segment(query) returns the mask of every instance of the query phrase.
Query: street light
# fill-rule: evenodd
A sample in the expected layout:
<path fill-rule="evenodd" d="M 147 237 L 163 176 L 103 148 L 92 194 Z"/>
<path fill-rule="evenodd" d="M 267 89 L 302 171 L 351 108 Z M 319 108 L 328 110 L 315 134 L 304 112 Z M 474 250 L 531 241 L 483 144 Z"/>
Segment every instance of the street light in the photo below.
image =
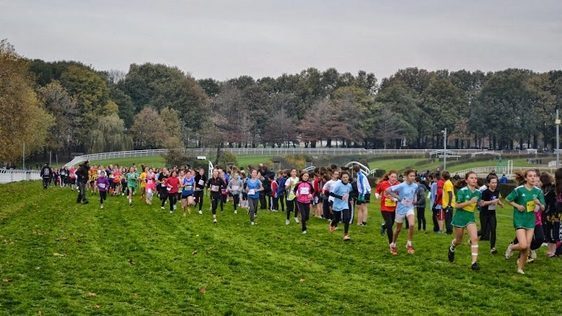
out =
<path fill-rule="evenodd" d="M 447 146 L 447 130 L 446 128 L 440 132 L 444 134 L 443 146 L 444 150 L 443 155 L 443 170 L 446 170 L 446 164 Z"/>

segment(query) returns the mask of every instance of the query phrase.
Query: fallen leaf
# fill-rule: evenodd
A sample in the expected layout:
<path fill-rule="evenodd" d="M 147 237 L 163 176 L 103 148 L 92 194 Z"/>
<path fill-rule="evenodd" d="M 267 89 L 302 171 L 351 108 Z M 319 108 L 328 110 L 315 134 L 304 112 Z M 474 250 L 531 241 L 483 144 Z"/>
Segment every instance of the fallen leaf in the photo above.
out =
<path fill-rule="evenodd" d="M 305 281 L 304 277 L 303 279 L 302 277 L 300 280 L 301 283 Z"/>
<path fill-rule="evenodd" d="M 97 294 L 92 292 L 88 292 L 86 295 L 86 296 L 91 297 L 96 297 L 97 295 Z"/>
<path fill-rule="evenodd" d="M 101 306 L 97 304 L 96 305 L 95 303 L 94 308 L 99 309 L 101 308 Z"/>
<path fill-rule="evenodd" d="M 206 292 L 206 288 L 205 287 L 201 287 L 199 290 L 199 291 L 201 294 L 205 294 Z"/>
<path fill-rule="evenodd" d="M 192 253 L 192 255 L 196 255 L 198 253 L 197 250 L 194 250 Z"/>

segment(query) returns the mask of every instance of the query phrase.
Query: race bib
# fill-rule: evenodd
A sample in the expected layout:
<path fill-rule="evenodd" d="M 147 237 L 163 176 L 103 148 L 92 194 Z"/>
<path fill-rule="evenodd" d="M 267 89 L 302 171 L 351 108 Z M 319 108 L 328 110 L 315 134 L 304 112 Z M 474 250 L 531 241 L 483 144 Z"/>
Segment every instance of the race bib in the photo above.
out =
<path fill-rule="evenodd" d="M 396 206 L 396 202 L 389 198 L 385 198 L 385 206 L 388 207 L 394 207 Z"/>
<path fill-rule="evenodd" d="M 232 186 L 232 191 L 239 191 L 239 189 L 240 187 L 236 185 L 237 186 Z"/>
<path fill-rule="evenodd" d="M 405 199 L 402 199 L 401 203 L 403 204 L 401 205 L 408 206 L 412 206 L 413 204 L 413 200 L 404 198 Z"/>
<path fill-rule="evenodd" d="M 472 203 L 468 205 L 464 208 L 465 210 L 474 212 L 476 208 L 476 203 Z"/>
<path fill-rule="evenodd" d="M 169 185 L 167 188 L 167 191 L 171 191 L 172 189 L 171 185 L 170 187 Z"/>
<path fill-rule="evenodd" d="M 191 191 L 192 190 L 192 186 L 190 185 L 186 186 L 185 187 L 186 192 L 187 191 Z"/>
<path fill-rule="evenodd" d="M 198 183 L 198 185 L 203 186 L 204 184 L 204 180 L 199 180 Z"/>
<path fill-rule="evenodd" d="M 105 183 L 102 183 L 98 184 L 98 187 L 101 189 L 105 189 L 106 188 L 106 184 Z"/>
<path fill-rule="evenodd" d="M 310 194 L 310 188 L 308 187 L 302 187 L 300 190 L 300 194 L 302 195 L 306 195 Z"/>
<path fill-rule="evenodd" d="M 248 195 L 253 195 L 257 192 L 256 191 L 255 189 L 251 189 L 248 191 Z"/>
<path fill-rule="evenodd" d="M 211 187 L 211 191 L 216 192 L 220 191 L 219 190 L 219 186 L 215 185 L 212 185 Z"/>
<path fill-rule="evenodd" d="M 528 201 L 526 204 L 526 208 L 527 212 L 534 212 L 535 208 L 535 201 Z"/>
<path fill-rule="evenodd" d="M 491 204 L 488 206 L 488 210 L 496 210 L 496 205 L 495 204 Z"/>

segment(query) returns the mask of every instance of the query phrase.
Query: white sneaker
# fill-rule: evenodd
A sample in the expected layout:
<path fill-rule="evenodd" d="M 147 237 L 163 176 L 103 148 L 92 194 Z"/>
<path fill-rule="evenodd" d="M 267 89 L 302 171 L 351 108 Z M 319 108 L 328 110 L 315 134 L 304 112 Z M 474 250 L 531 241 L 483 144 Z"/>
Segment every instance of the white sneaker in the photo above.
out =
<path fill-rule="evenodd" d="M 198 211 L 198 212 L 201 216 L 203 214 L 201 210 Z"/>
<path fill-rule="evenodd" d="M 252 220 L 251 225 L 255 225 L 255 221 L 254 223 Z"/>
<path fill-rule="evenodd" d="M 513 244 L 509 244 L 505 252 L 505 258 L 506 260 L 511 258 L 513 254 L 512 247 Z"/>
<path fill-rule="evenodd" d="M 307 231 L 306 230 L 301 233 L 303 234 L 307 234 Z"/>
<path fill-rule="evenodd" d="M 234 210 L 234 214 L 237 214 L 237 210 Z"/>
<path fill-rule="evenodd" d="M 294 217 L 294 221 L 297 223 L 299 223 L 299 221 L 298 217 Z"/>
<path fill-rule="evenodd" d="M 213 219 L 213 223 L 217 223 L 217 219 L 215 219 L 217 218 Z"/>
<path fill-rule="evenodd" d="M 164 210 L 165 209 L 162 205 L 161 209 Z"/>
<path fill-rule="evenodd" d="M 172 214 L 174 212 L 170 210 L 169 213 Z"/>
<path fill-rule="evenodd" d="M 103 209 L 104 207 L 103 203 L 102 205 L 101 203 L 100 208 Z"/>
<path fill-rule="evenodd" d="M 530 254 L 530 258 L 534 260 L 535 259 L 537 258 L 537 254 L 535 250 L 531 250 Z"/>
<path fill-rule="evenodd" d="M 524 275 L 525 275 L 525 273 L 522 269 L 518 268 L 517 271 L 517 273 Z"/>
<path fill-rule="evenodd" d="M 285 224 L 288 225 L 290 224 L 290 220 L 286 219 Z"/>

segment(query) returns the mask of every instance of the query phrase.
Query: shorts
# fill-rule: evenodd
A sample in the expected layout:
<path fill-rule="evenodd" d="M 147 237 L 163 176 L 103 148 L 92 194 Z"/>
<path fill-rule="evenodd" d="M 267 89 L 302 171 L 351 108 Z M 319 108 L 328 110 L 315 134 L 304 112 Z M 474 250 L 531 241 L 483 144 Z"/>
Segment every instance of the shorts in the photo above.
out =
<path fill-rule="evenodd" d="M 191 196 L 193 196 L 193 193 L 183 193 L 182 191 L 181 199 L 186 199 Z"/>
<path fill-rule="evenodd" d="M 514 210 L 513 219 L 513 224 L 515 229 L 517 230 L 519 229 L 534 230 L 535 226 L 535 216 L 534 212 L 521 212 L 517 210 Z"/>
<path fill-rule="evenodd" d="M 136 190 L 136 186 L 128 186 L 129 191 L 131 191 L 134 195 L 134 193 Z"/>
<path fill-rule="evenodd" d="M 454 215 L 451 224 L 452 226 L 460 228 L 464 228 L 468 226 L 470 224 L 476 224 L 474 212 L 470 212 L 465 210 L 459 209 L 458 208 Z"/>
<path fill-rule="evenodd" d="M 396 212 L 395 218 L 395 222 L 400 224 L 403 223 L 404 219 L 411 215 L 413 216 L 415 213 L 414 214 L 414 209 L 412 208 L 413 209 L 409 209 L 405 214 L 403 213 Z"/>
<path fill-rule="evenodd" d="M 359 199 L 357 199 L 356 204 L 359 205 L 366 204 L 370 203 L 370 193 L 368 193 L 364 195 L 364 197 L 363 201 L 359 201 Z"/>

